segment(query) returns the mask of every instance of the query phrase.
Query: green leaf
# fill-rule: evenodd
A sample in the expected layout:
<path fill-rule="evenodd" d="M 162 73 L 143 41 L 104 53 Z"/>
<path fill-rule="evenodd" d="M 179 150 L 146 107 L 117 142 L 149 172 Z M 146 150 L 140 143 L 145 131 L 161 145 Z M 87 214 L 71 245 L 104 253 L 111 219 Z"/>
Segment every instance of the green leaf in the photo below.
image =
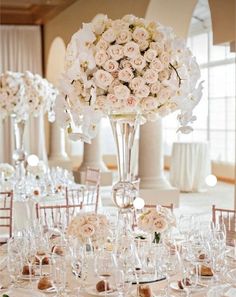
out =
<path fill-rule="evenodd" d="M 2 297 L 11 297 L 9 295 L 5 294 L 3 294 Z"/>

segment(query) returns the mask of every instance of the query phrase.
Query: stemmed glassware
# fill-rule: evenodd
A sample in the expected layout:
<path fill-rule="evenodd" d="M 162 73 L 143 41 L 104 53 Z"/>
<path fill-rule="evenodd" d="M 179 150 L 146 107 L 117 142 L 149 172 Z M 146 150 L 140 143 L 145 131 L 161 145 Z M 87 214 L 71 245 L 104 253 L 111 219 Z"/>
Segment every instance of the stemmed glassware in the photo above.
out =
<path fill-rule="evenodd" d="M 102 251 L 98 253 L 95 258 L 95 272 L 98 277 L 102 280 L 104 281 L 105 295 L 105 297 L 107 296 L 107 292 L 109 288 L 109 284 L 108 282 L 110 278 L 114 275 L 114 272 L 117 268 L 117 262 L 114 254 L 110 252 L 104 251 Z"/>
<path fill-rule="evenodd" d="M 199 266 L 197 263 L 185 262 L 184 265 L 181 265 L 182 270 L 181 277 L 181 283 L 186 293 L 186 297 L 189 297 L 191 293 L 191 290 L 196 287 L 199 283 L 198 279 L 199 277 Z"/>
<path fill-rule="evenodd" d="M 56 297 L 64 296 L 65 292 L 66 284 L 66 262 L 64 258 L 65 257 L 58 257 L 54 256 L 52 260 L 52 268 L 53 282 L 55 286 L 57 293 Z"/>
<path fill-rule="evenodd" d="M 40 237 L 36 239 L 36 252 L 35 257 L 38 259 L 40 267 L 40 277 L 42 277 L 42 267 L 43 261 L 48 255 L 50 251 L 50 247 L 47 238 Z"/>

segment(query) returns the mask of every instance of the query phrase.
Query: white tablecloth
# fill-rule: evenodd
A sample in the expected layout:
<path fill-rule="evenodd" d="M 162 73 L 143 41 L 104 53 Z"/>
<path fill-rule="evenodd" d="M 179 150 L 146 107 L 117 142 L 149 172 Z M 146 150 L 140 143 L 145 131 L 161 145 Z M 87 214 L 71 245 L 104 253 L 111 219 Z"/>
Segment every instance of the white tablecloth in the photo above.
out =
<path fill-rule="evenodd" d="M 178 188 L 184 192 L 196 192 L 206 190 L 205 178 L 209 175 L 211 171 L 211 167 L 209 150 L 209 146 L 207 142 L 191 143 L 185 143 L 179 142 L 173 144 L 172 151 L 170 173 L 170 181 L 173 186 Z"/>

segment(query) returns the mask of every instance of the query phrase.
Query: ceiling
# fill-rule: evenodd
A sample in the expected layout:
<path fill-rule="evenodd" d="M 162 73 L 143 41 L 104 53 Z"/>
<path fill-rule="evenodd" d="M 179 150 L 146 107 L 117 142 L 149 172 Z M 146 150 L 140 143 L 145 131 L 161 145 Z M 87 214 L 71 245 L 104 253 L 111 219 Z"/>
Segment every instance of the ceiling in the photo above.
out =
<path fill-rule="evenodd" d="M 44 24 L 48 21 L 54 17 L 71 4 L 77 0 L 0 0 L 0 24 L 20 24 L 24 25 L 37 24 Z"/>

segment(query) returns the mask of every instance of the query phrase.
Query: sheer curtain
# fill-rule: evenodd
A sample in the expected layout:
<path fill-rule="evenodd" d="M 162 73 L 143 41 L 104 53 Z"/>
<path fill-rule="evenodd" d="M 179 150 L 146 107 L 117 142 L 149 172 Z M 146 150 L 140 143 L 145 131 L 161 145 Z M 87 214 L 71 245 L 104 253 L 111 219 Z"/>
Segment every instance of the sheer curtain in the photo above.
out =
<path fill-rule="evenodd" d="M 4 72 L 8 70 L 22 72 L 27 70 L 42 75 L 42 55 L 41 32 L 40 26 L 23 26 L 1 25 L 0 28 L 0 73 Z M 47 157 L 45 141 L 45 131 L 43 114 L 39 118 L 30 118 L 27 123 L 24 138 L 25 148 L 28 154 L 33 153 L 39 156 L 40 159 L 47 162 Z M 11 163 L 12 159 L 12 153 L 14 148 L 14 144 L 12 120 L 9 118 L 0 123 L 0 162 L 6 162 Z"/>

